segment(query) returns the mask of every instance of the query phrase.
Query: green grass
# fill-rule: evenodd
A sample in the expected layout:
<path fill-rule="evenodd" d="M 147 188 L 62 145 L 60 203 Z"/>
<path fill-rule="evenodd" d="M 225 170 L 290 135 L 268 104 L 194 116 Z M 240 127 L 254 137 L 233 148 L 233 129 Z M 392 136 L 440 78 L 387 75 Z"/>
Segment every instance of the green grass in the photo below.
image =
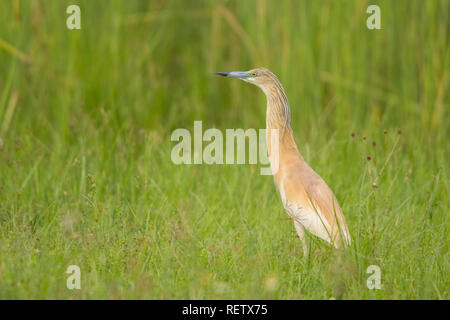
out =
<path fill-rule="evenodd" d="M 369 1 L 91 1 L 4 1 L 0 1 L 0 298 L 83 299 L 93 298 L 234 299 L 449 299 L 449 155 L 450 1 L 373 1 L 381 7 L 382 30 L 370 31 L 365 26 Z M 342 206 L 354 242 L 349 252 L 337 252 L 310 235 L 310 257 L 304 258 L 292 224 L 283 209 L 271 176 L 260 176 L 258 165 L 174 165 L 170 159 L 170 133 L 177 128 L 192 128 L 194 120 L 203 120 L 203 128 L 265 128 L 265 99 L 258 87 L 213 76 L 214 71 L 243 70 L 265 66 L 278 75 L 285 88 L 291 105 L 292 125 L 301 152 L 314 169 L 328 182 Z M 65 26 L 67 4 L 79 3 L 82 11 L 82 31 L 68 31 Z M 368 265 L 379 265 L 382 273 L 382 290 L 369 290 L 366 286 Z M 67 267 L 74 264 L 81 267 L 82 290 L 66 289 Z M 378 174 L 377 188 L 371 187 Z"/>

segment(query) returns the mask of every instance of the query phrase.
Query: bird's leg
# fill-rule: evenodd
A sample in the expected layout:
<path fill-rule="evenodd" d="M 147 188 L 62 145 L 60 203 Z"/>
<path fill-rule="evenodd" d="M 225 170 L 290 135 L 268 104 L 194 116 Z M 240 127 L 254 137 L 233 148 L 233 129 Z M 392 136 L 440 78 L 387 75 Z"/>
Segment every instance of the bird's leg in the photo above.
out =
<path fill-rule="evenodd" d="M 294 225 L 298 236 L 302 242 L 303 249 L 303 253 L 305 257 L 308 255 L 308 249 L 305 236 L 305 229 L 301 223 L 297 221 L 294 220 Z"/>

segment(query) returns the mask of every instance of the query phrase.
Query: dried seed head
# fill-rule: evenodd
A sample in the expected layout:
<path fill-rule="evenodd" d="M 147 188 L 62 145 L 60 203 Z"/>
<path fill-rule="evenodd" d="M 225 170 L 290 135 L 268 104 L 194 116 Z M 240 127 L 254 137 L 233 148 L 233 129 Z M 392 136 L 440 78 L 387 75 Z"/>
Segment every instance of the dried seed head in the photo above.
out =
<path fill-rule="evenodd" d="M 352 139 L 353 138 L 355 137 L 355 133 L 353 131 L 351 134 Z"/>
<path fill-rule="evenodd" d="M 387 130 L 384 130 L 383 133 L 386 134 L 387 134 Z"/>
<path fill-rule="evenodd" d="M 373 182 L 372 186 L 373 188 L 377 188 L 378 187 L 376 183 L 377 182 Z"/>
<path fill-rule="evenodd" d="M 367 156 L 367 160 L 370 161 L 371 160 L 371 156 L 369 156 L 371 155 Z"/>
<path fill-rule="evenodd" d="M 400 129 L 399 128 L 397 132 L 400 136 L 402 134 L 402 130 Z"/>
<path fill-rule="evenodd" d="M 376 145 L 376 141 L 372 141 L 372 146 L 375 147 Z"/>
<path fill-rule="evenodd" d="M 363 136 L 362 139 L 365 140 L 366 140 L 366 136 Z"/>

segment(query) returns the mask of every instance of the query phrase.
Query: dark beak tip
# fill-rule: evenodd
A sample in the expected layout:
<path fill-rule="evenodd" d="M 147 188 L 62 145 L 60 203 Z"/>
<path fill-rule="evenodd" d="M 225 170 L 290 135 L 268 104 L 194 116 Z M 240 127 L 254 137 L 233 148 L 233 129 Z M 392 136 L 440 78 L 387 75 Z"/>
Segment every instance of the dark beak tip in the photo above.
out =
<path fill-rule="evenodd" d="M 216 75 L 225 76 L 225 77 L 228 76 L 228 72 L 217 72 L 215 73 Z"/>

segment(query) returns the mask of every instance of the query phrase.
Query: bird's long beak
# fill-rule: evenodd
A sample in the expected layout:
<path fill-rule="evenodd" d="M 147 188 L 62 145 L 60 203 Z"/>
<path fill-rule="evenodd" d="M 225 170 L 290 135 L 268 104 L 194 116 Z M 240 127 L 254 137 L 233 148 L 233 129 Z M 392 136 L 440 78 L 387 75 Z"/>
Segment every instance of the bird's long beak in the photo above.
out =
<path fill-rule="evenodd" d="M 227 77 L 231 77 L 243 79 L 251 77 L 249 76 L 251 75 L 247 72 L 235 71 L 237 72 L 218 72 L 215 74 Z"/>

